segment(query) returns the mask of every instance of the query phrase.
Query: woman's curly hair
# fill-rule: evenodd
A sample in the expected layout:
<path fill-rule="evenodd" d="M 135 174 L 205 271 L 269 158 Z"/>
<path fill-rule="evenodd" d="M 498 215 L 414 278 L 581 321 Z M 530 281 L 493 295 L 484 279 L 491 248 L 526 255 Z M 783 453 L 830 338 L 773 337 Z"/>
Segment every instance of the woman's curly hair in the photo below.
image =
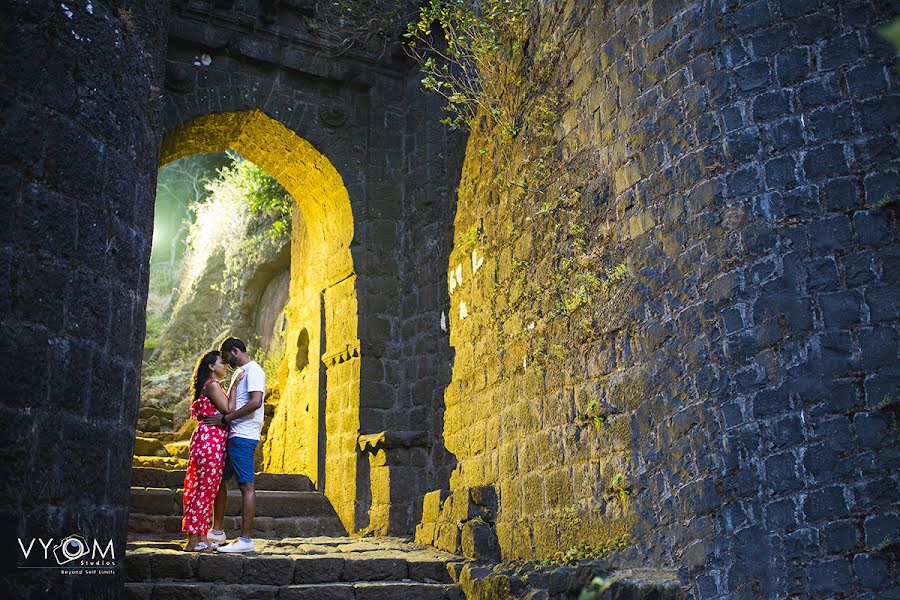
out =
<path fill-rule="evenodd" d="M 220 351 L 214 350 L 205 354 L 198 359 L 194 371 L 192 383 L 193 395 L 193 400 L 197 400 L 200 396 L 206 383 L 212 375 L 212 371 L 209 366 L 215 363 L 216 359 L 221 356 Z"/>

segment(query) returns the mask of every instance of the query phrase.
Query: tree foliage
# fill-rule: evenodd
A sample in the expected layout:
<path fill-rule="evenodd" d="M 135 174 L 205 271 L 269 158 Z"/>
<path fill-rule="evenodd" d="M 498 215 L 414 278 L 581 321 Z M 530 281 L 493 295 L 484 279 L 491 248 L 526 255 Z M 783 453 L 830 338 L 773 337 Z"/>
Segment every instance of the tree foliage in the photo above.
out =
<path fill-rule="evenodd" d="M 418 20 L 409 24 L 405 35 L 409 53 L 420 63 L 423 73 L 422 85 L 425 89 L 438 94 L 446 100 L 445 110 L 450 114 L 442 121 L 453 129 L 470 125 L 477 115 L 484 115 L 502 125 L 507 133 L 515 135 L 514 112 L 504 101 L 508 95 L 503 93 L 507 87 L 522 83 L 516 74 L 529 28 L 529 3 L 525 0 L 429 0 L 421 9 Z"/>
<path fill-rule="evenodd" d="M 250 214 L 260 216 L 262 220 L 271 222 L 264 234 L 270 238 L 280 238 L 289 231 L 293 204 L 292 197 L 274 178 L 261 168 L 235 154 L 231 154 L 232 164 L 218 169 L 216 177 L 204 184 L 209 196 L 201 202 L 207 202 L 214 199 L 222 201 L 235 207 L 246 206 Z"/>

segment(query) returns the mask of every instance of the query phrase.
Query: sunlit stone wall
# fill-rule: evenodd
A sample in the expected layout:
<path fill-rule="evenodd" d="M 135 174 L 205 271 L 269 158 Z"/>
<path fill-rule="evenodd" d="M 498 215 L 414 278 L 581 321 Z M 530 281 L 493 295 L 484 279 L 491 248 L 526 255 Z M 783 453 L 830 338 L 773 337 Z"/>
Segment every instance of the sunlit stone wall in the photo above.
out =
<path fill-rule="evenodd" d="M 449 143 L 440 119 L 440 101 L 421 93 L 417 68 L 400 52 L 368 52 L 359 47 L 332 57 L 310 27 L 310 7 L 295 4 L 273 6 L 237 3 L 230 7 L 178 6 L 171 15 L 164 120 L 168 132 L 202 115 L 259 111 L 305 140 L 336 169 L 346 190 L 353 219 L 325 210 L 324 230 L 317 232 L 295 218 L 292 231 L 291 291 L 285 365 L 287 386 L 279 400 L 264 449 L 265 470 L 308 473 L 330 496 L 348 529 L 408 534 L 418 520 L 423 493 L 447 483 L 451 462 L 442 443 L 442 392 L 449 379 L 451 356 L 446 329 L 447 300 L 444 267 L 452 242 L 453 203 L 447 199 L 459 175 L 459 144 Z M 412 452 L 390 452 L 390 466 L 370 464 L 370 454 L 359 449 L 358 436 L 383 432 L 425 432 L 426 440 Z M 316 258 L 317 249 L 348 232 L 352 228 L 349 248 L 352 261 L 343 272 Z M 293 192 L 299 206 L 316 202 L 317 191 L 301 184 Z M 287 158 L 274 166 L 273 176 L 304 172 L 300 165 Z M 348 308 L 353 288 L 357 309 Z M 329 309 L 328 297 L 342 310 Z M 275 20 L 261 13 L 278 12 Z M 319 173 L 305 174 L 318 182 Z M 253 143 L 269 143 L 264 136 Z"/>
<path fill-rule="evenodd" d="M 264 467 L 270 471 L 308 474 L 315 483 L 320 483 L 319 452 L 326 451 L 325 473 L 333 472 L 324 489 L 349 530 L 356 526 L 356 439 L 359 429 L 359 345 L 357 319 L 357 303 L 353 262 L 349 247 L 355 231 L 349 198 L 340 176 L 328 160 L 304 139 L 258 110 L 232 113 L 214 113 L 192 119 L 168 134 L 164 140 L 161 162 L 165 163 L 185 155 L 231 148 L 273 175 L 297 201 L 291 244 L 291 277 L 285 333 L 288 344 L 278 405 L 264 449 Z M 324 374 L 330 356 L 339 353 L 347 364 L 340 374 Z M 327 446 L 320 447 L 320 436 L 328 427 Z"/>
<path fill-rule="evenodd" d="M 455 244 L 447 268 L 450 339 L 454 352 L 452 380 L 444 393 L 443 441 L 457 462 L 449 488 L 492 485 L 500 498 L 495 532 L 504 558 L 544 558 L 584 543 L 601 550 L 623 546 L 609 555 L 616 564 L 678 568 L 700 598 L 848 593 L 897 586 L 884 548 L 898 532 L 897 419 L 889 400 L 898 398 L 898 321 L 900 264 L 896 204 L 883 205 L 884 195 L 900 191 L 900 96 L 892 49 L 875 31 L 893 16 L 881 3 L 747 2 L 543 2 L 539 30 L 527 43 L 530 54 L 553 47 L 561 58 L 540 93 L 559 93 L 552 122 L 552 176 L 537 193 L 522 190 L 525 126 L 512 142 L 498 131 L 477 130 L 469 140 L 455 214 Z M 595 266 L 596 286 L 576 268 L 581 260 Z M 437 533 L 457 536 L 456 523 Z M 585 299 L 571 296 L 583 283 Z"/>
<path fill-rule="evenodd" d="M 4 232 L 0 246 L 0 345 L 7 374 L 0 379 L 2 470 L 0 474 L 5 593 L 25 598 L 118 598 L 126 536 L 127 497 L 138 398 L 153 212 L 166 27 L 164 2 L 122 3 L 94 0 L 90 3 L 14 2 L 4 4 L 0 86 L 2 101 L 0 164 Z M 33 538 L 60 540 L 74 533 L 105 546 L 111 538 L 119 568 L 114 575 L 67 577 L 52 569 L 17 569 L 23 555 L 16 540 L 21 537 L 26 548 Z M 49 562 L 28 564 L 56 566 L 52 553 Z"/>

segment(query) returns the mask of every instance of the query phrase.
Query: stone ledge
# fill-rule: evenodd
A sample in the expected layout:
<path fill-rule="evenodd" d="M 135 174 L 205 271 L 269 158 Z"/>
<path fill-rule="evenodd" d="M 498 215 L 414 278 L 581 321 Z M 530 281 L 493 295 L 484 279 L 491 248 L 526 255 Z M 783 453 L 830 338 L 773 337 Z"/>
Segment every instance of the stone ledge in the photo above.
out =
<path fill-rule="evenodd" d="M 373 453 L 380 449 L 424 447 L 429 444 L 430 437 L 428 433 L 423 431 L 384 431 L 377 433 L 360 435 L 358 439 L 359 450 L 364 453 Z"/>
<path fill-rule="evenodd" d="M 687 597 L 685 588 L 673 572 L 645 569 L 615 571 L 602 561 L 581 561 L 575 564 L 542 565 L 533 563 L 496 563 L 488 564 L 480 562 L 457 563 L 450 569 L 451 575 L 459 585 L 468 600 L 488 600 L 499 597 L 532 598 L 573 598 L 578 597 L 627 599 L 632 600 L 681 600 Z"/>

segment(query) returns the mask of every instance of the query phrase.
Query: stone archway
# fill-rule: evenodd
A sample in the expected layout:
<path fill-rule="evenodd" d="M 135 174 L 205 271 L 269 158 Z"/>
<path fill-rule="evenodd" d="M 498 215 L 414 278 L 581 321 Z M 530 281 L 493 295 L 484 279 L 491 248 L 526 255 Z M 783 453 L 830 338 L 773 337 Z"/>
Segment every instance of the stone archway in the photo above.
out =
<path fill-rule="evenodd" d="M 357 488 L 357 437 L 359 430 L 360 372 L 356 272 L 350 250 L 354 235 L 354 222 L 348 194 L 342 178 L 329 160 L 308 142 L 267 114 L 255 109 L 239 112 L 213 113 L 191 119 L 166 134 L 161 145 L 159 166 L 190 155 L 232 149 L 270 173 L 297 200 L 291 244 L 291 277 L 286 326 L 286 356 L 281 371 L 286 375 L 278 408 L 272 422 L 264 450 L 264 464 L 267 471 L 305 474 L 327 495 L 347 530 L 354 531 Z"/>

